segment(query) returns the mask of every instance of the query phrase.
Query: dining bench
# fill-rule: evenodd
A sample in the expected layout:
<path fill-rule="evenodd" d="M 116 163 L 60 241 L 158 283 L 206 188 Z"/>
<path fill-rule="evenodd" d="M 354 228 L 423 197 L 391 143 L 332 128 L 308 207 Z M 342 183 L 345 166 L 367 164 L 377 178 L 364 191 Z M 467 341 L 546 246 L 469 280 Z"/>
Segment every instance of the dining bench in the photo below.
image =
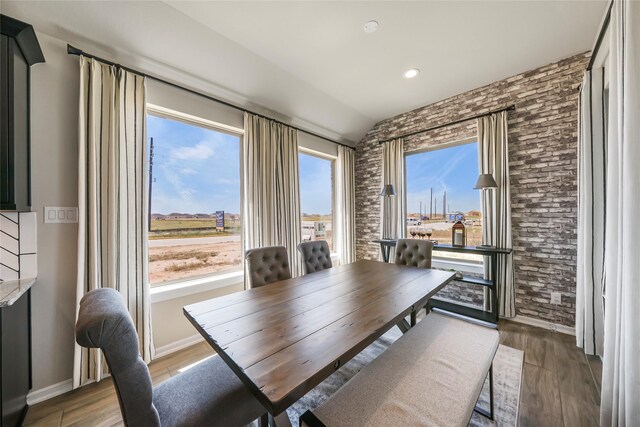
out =
<path fill-rule="evenodd" d="M 427 425 L 432 426 L 467 426 L 474 410 L 493 420 L 493 380 L 492 363 L 499 344 L 499 335 L 497 330 L 438 313 L 432 312 L 390 346 L 387 350 L 360 371 L 326 401 L 312 411 L 306 411 L 300 418 L 300 426 L 314 427 Z M 490 406 L 488 411 L 478 407 L 477 402 L 488 374 L 489 378 Z"/>

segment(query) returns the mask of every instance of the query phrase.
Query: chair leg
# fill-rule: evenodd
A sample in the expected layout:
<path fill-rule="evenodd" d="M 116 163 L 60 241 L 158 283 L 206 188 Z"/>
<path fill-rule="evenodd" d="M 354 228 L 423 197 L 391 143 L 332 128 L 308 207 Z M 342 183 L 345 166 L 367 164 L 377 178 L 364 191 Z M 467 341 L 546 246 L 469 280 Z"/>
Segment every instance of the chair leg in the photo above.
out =
<path fill-rule="evenodd" d="M 269 418 L 268 413 L 264 413 L 259 419 L 259 424 L 258 422 L 259 427 L 269 427 Z"/>

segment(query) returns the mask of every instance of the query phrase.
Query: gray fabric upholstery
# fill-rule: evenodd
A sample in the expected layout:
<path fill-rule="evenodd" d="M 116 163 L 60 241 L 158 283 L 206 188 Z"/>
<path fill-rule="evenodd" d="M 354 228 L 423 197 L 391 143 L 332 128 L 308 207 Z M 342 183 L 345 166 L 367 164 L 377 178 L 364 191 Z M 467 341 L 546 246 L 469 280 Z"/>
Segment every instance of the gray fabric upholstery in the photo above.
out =
<path fill-rule="evenodd" d="M 312 412 L 325 426 L 336 427 L 346 426 L 353 427 L 365 426 L 380 427 L 404 426 L 467 427 L 471 416 L 499 344 L 499 333 L 495 330 L 436 313 L 431 313 L 399 339 L 375 360 L 365 367 L 325 402 Z"/>
<path fill-rule="evenodd" d="M 274 282 L 291 278 L 291 271 L 288 259 L 287 249 L 283 246 L 266 247 L 253 249 L 246 251 L 245 258 L 247 265 L 248 283 L 250 288 L 256 288 Z"/>
<path fill-rule="evenodd" d="M 213 356 L 184 372 L 164 382 L 155 388 L 153 402 L 160 416 L 163 427 L 231 426 L 243 426 L 258 418 L 266 411 L 220 357 Z"/>
<path fill-rule="evenodd" d="M 115 289 L 104 289 L 92 290 L 81 299 L 76 330 L 76 342 L 84 347 L 101 349 L 109 366 L 125 424 L 132 427 L 163 426 L 182 426 L 186 427 L 205 426 L 244 426 L 265 413 L 264 409 L 232 371 L 218 356 L 214 356 L 171 378 L 154 389 L 147 366 L 139 355 L 139 343 L 133 322 L 121 296 Z"/>
<path fill-rule="evenodd" d="M 332 264 L 329 247 L 327 242 L 323 240 L 316 241 L 312 241 L 300 243 L 297 248 L 301 255 L 303 264 L 304 274 L 312 273 L 326 269 L 332 268 Z"/>
<path fill-rule="evenodd" d="M 89 348 L 100 348 L 103 352 L 113 379 L 125 424 L 132 426 L 161 426 L 160 418 L 152 402 L 153 396 L 153 387 L 147 366 L 139 355 L 139 346 L 138 337 L 131 317 L 124 304 L 122 296 L 114 289 L 105 288 L 91 291 L 84 296 L 80 303 L 78 318 L 76 326 L 76 341 L 81 346 Z"/>
<path fill-rule="evenodd" d="M 431 268 L 432 260 L 432 252 L 433 246 L 432 242 L 428 240 L 410 239 L 398 239 L 396 246 L 395 263 L 399 265 L 404 265 L 425 268 Z"/>

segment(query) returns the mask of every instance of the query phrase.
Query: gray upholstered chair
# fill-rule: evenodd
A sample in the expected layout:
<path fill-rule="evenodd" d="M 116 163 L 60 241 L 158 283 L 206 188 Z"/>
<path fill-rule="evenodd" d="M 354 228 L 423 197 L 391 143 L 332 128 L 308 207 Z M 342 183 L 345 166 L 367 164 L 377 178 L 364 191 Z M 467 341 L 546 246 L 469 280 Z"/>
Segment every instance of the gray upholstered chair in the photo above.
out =
<path fill-rule="evenodd" d="M 118 398 L 125 425 L 134 427 L 161 426 L 241 426 L 263 416 L 266 411 L 220 357 L 212 357 L 173 377 L 154 388 L 147 366 L 139 355 L 138 338 L 133 322 L 121 296 L 116 290 L 107 288 L 90 291 L 81 299 L 76 330 L 76 342 L 84 347 L 101 349 L 108 364 Z"/>
<path fill-rule="evenodd" d="M 432 252 L 433 246 L 432 242 L 428 240 L 410 239 L 398 239 L 396 245 L 395 264 L 400 265 L 404 265 L 425 268 L 431 268 L 432 260 Z"/>
<path fill-rule="evenodd" d="M 329 247 L 327 242 L 323 240 L 316 241 L 312 241 L 300 243 L 297 247 L 302 259 L 304 271 L 304 274 L 312 273 L 326 269 L 332 268 L 332 264 Z"/>
<path fill-rule="evenodd" d="M 266 285 L 270 283 L 291 278 L 291 271 L 287 251 L 284 246 L 272 246 L 268 247 L 258 248 L 247 250 L 245 254 L 245 259 L 247 263 L 247 273 L 249 287 L 254 288 Z"/>

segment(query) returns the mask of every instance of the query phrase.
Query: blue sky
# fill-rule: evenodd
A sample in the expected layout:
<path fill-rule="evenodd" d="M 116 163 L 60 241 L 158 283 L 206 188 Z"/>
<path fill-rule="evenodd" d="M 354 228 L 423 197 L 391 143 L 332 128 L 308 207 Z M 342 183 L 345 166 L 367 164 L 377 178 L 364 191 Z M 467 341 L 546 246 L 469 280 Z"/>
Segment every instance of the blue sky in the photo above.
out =
<path fill-rule="evenodd" d="M 151 213 L 167 214 L 172 212 L 193 213 L 212 213 L 218 210 L 233 213 L 240 213 L 240 155 L 240 137 L 234 136 L 164 118 L 147 115 L 147 135 L 154 138 L 154 155 L 152 201 Z"/>
<path fill-rule="evenodd" d="M 429 151 L 407 156 L 406 161 L 407 193 L 407 213 L 419 213 L 421 200 L 423 204 L 423 213 L 429 211 L 429 189 L 433 188 L 434 200 L 437 196 L 437 203 L 438 213 L 442 213 L 442 197 L 445 190 L 447 194 L 447 203 L 452 211 L 458 210 L 464 212 L 471 210 L 480 210 L 480 195 L 479 190 L 473 190 L 478 176 L 478 164 L 477 143 L 471 143 L 443 149 Z"/>
<path fill-rule="evenodd" d="M 303 153 L 299 153 L 299 159 L 300 181 L 301 209 L 302 213 L 327 215 L 331 213 L 332 196 L 331 179 L 331 161 Z"/>

